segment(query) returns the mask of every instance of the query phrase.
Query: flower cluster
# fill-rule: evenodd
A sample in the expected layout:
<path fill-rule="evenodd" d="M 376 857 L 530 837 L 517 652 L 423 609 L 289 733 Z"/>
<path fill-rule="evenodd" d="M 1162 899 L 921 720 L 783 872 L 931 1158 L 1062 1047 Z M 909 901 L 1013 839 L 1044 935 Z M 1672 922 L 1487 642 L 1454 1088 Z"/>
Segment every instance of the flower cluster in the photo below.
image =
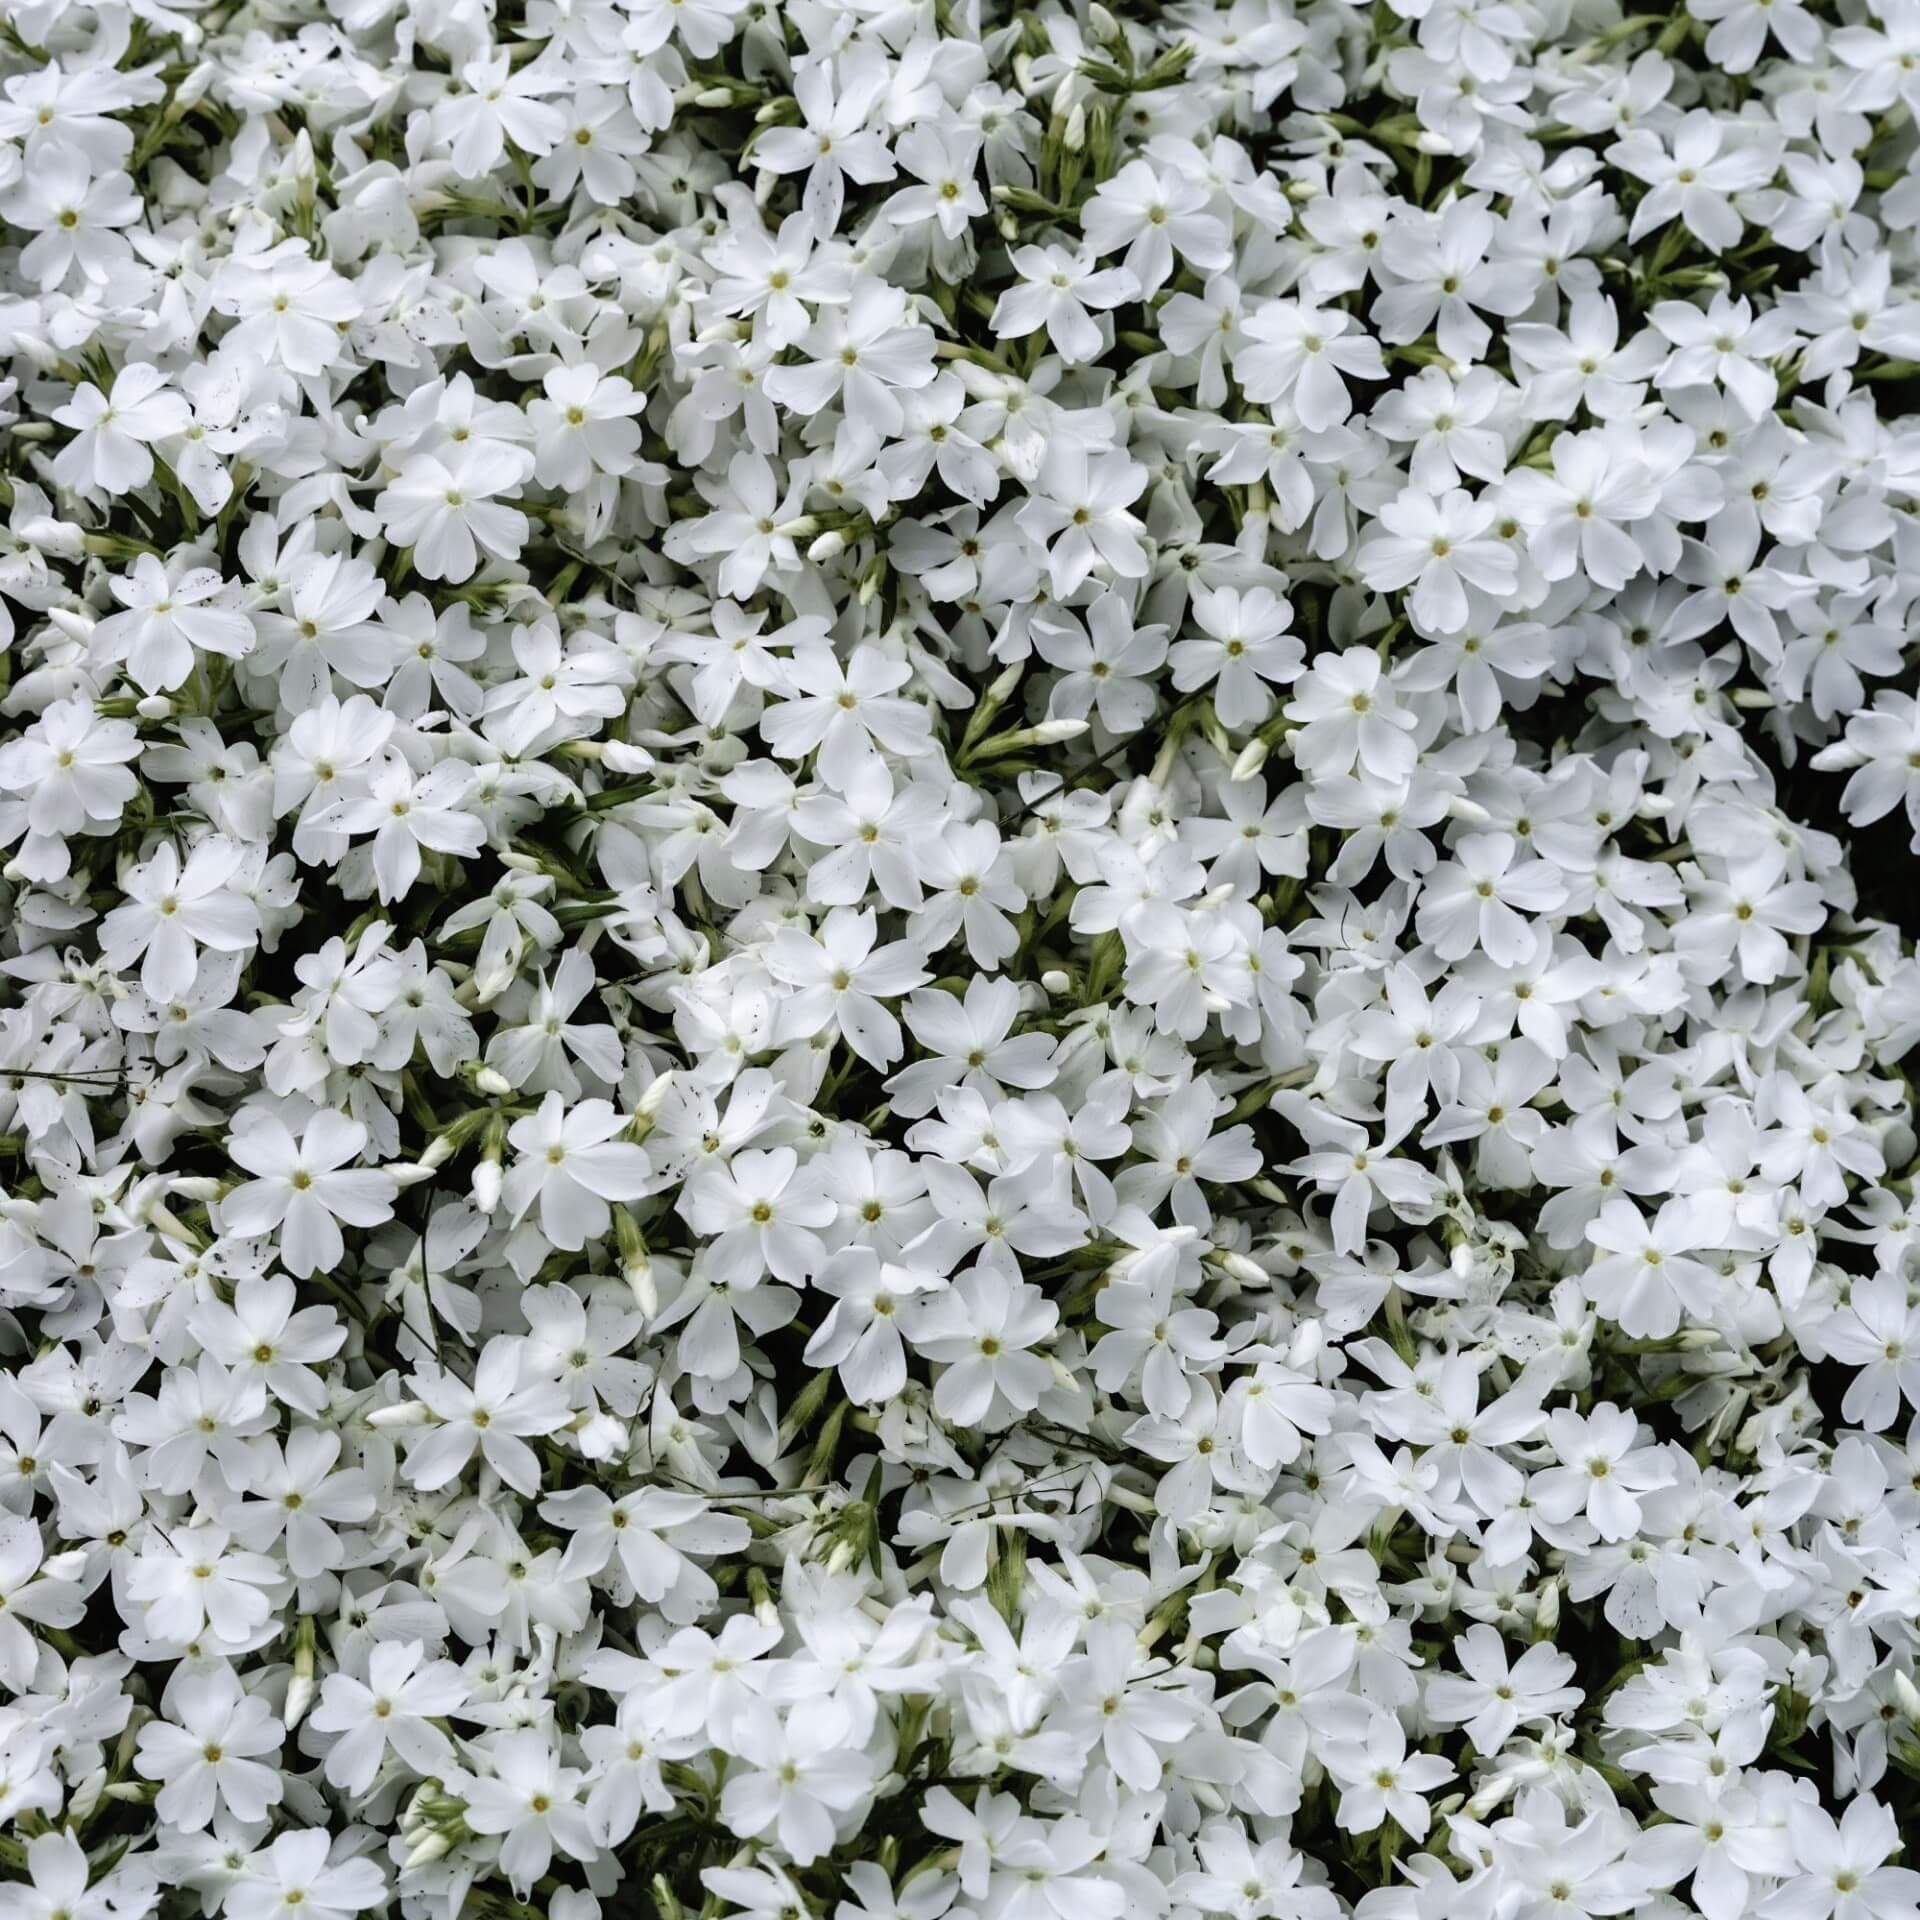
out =
<path fill-rule="evenodd" d="M 1920 1920 L 1920 1377 L 1912 852 L 1920 825 L 1920 6 L 1913 0 L 1375 0 L 274 0 L 8 0 L 0 69 L 0 1920 L 1589 1920 Z"/>

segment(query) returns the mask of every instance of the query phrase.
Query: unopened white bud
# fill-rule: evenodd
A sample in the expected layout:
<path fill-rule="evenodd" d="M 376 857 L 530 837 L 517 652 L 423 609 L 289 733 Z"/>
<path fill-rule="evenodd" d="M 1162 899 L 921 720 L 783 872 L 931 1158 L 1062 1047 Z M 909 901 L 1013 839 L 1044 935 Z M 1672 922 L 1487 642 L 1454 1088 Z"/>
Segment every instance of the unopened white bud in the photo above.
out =
<path fill-rule="evenodd" d="M 73 1823 L 84 1823 L 101 1802 L 109 1779 L 105 1764 L 95 1767 L 83 1778 L 70 1797 L 67 1809 L 67 1818 Z"/>
<path fill-rule="evenodd" d="M 402 1870 L 412 1870 L 429 1864 L 447 1854 L 451 1849 L 451 1840 L 443 1833 L 433 1830 L 406 1856 Z"/>
<path fill-rule="evenodd" d="M 625 1266 L 624 1273 L 636 1304 L 644 1315 L 651 1319 L 659 1311 L 659 1296 L 651 1258 L 643 1258 Z"/>
<path fill-rule="evenodd" d="M 309 1671 L 303 1674 L 297 1668 L 289 1683 L 284 1714 L 284 1724 L 289 1733 L 297 1728 L 314 1702 L 316 1688 L 309 1655 Z"/>
<path fill-rule="evenodd" d="M 499 1206 L 503 1184 L 503 1176 L 500 1162 L 484 1158 L 475 1165 L 471 1188 L 473 1203 L 479 1212 L 490 1215 Z"/>
<path fill-rule="evenodd" d="M 1892 1682 L 1894 1698 L 1899 1709 L 1913 1727 L 1920 1730 L 1920 1689 L 1909 1676 L 1895 1669 Z"/>
<path fill-rule="evenodd" d="M 1510 1782 L 1498 1778 L 1475 1794 L 1466 1804 L 1465 1813 L 1469 1819 L 1482 1820 L 1505 1801 L 1510 1791 Z"/>
<path fill-rule="evenodd" d="M 1246 1286 L 1265 1286 L 1271 1276 L 1245 1253 L 1227 1249 L 1216 1249 L 1215 1263 L 1232 1278 Z"/>
<path fill-rule="evenodd" d="M 178 1244 L 197 1249 L 201 1244 L 199 1239 L 177 1218 L 163 1201 L 154 1201 L 143 1210 L 142 1216 L 155 1231 Z"/>
<path fill-rule="evenodd" d="M 435 1137 L 421 1155 L 418 1163 L 419 1169 L 429 1173 L 445 1165 L 456 1149 L 455 1137 L 445 1131 Z"/>
<path fill-rule="evenodd" d="M 1297 1327 L 1290 1342 L 1288 1352 L 1289 1362 L 1296 1370 L 1309 1371 L 1314 1368 L 1325 1345 L 1324 1323 L 1316 1319 L 1303 1320 Z"/>
<path fill-rule="evenodd" d="M 1560 1617 L 1560 1582 L 1556 1578 L 1545 1583 L 1539 1594 L 1535 1617 L 1535 1629 L 1542 1638 L 1550 1636 L 1557 1631 Z"/>
<path fill-rule="evenodd" d="M 168 119 L 178 119 L 205 97 L 216 78 L 216 69 L 212 63 L 200 60 L 177 88 L 167 111 Z"/>
<path fill-rule="evenodd" d="M 68 638 L 80 644 L 86 644 L 91 638 L 97 624 L 91 615 L 76 609 L 53 607 L 46 612 L 49 622 Z"/>
<path fill-rule="evenodd" d="M 366 1424 L 378 1430 L 386 1431 L 424 1426 L 430 1423 L 434 1417 L 429 1407 L 419 1401 L 405 1401 L 378 1408 L 366 1416 Z"/>

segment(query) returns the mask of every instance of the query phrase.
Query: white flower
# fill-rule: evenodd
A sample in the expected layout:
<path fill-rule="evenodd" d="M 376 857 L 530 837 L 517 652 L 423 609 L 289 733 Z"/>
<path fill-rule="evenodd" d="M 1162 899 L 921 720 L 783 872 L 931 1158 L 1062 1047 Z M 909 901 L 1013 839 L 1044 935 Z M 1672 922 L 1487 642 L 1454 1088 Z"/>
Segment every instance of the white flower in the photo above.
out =
<path fill-rule="evenodd" d="M 1147 555 L 1139 540 L 1144 525 L 1129 509 L 1145 488 L 1145 477 L 1133 463 L 1118 454 L 1091 455 L 1086 449 L 1069 443 L 1048 448 L 1038 480 L 1038 490 L 1019 511 L 1020 523 L 1038 543 L 1049 543 L 1049 573 L 1055 596 L 1065 598 L 1100 565 L 1121 579 L 1141 579 L 1148 571 Z"/>
<path fill-rule="evenodd" d="M 342 1736 L 328 1749 L 325 1765 L 328 1780 L 351 1793 L 364 1794 L 373 1784 L 390 1750 L 404 1764 L 421 1774 L 439 1773 L 447 1766 L 453 1750 L 438 1721 L 461 1710 L 468 1698 L 468 1685 L 452 1662 L 427 1660 L 420 1642 L 384 1641 L 371 1647 L 365 1680 L 343 1671 L 329 1675 L 308 1721 L 316 1730 Z"/>
<path fill-rule="evenodd" d="M 238 1186 L 221 1205 L 229 1229 L 240 1234 L 276 1233 L 282 1262 L 297 1277 L 338 1266 L 344 1249 L 340 1223 L 366 1229 L 391 1217 L 397 1185 L 390 1173 L 352 1165 L 368 1146 L 368 1131 L 361 1122 L 325 1110 L 310 1117 L 298 1139 L 281 1119 L 262 1113 L 228 1138 L 228 1157 L 255 1178 Z"/>
<path fill-rule="evenodd" d="M 1081 224 L 1091 248 L 1100 255 L 1125 250 L 1123 265 L 1144 294 L 1156 293 L 1173 272 L 1175 255 L 1204 272 L 1226 267 L 1231 257 L 1228 232 L 1223 222 L 1209 210 L 1209 196 L 1198 183 L 1178 173 L 1157 170 L 1145 159 L 1135 159 L 1100 186 L 1084 210 Z"/>
<path fill-rule="evenodd" d="M 1497 1753 L 1520 1723 L 1547 1720 L 1578 1705 L 1582 1690 L 1566 1685 L 1575 1672 L 1574 1660 L 1550 1645 L 1534 1645 L 1510 1663 L 1503 1640 L 1490 1626 L 1476 1624 L 1458 1642 L 1457 1656 L 1465 1677 L 1439 1675 L 1429 1682 L 1425 1695 L 1426 1710 L 1436 1719 L 1463 1724 L 1476 1749 L 1483 1754 Z"/>
<path fill-rule="evenodd" d="M 800 110 L 803 127 L 775 127 L 755 145 L 755 164 L 778 173 L 806 172 L 802 205 L 817 235 L 824 239 L 837 232 L 849 182 L 865 185 L 891 180 L 897 171 L 883 135 L 868 125 L 890 80 L 885 62 L 856 47 L 841 59 L 837 76 L 831 57 L 801 62 L 795 71 L 793 96 Z"/>
<path fill-rule="evenodd" d="M 1563 1408 L 1549 1414 L 1547 1435 L 1561 1463 L 1534 1476 L 1532 1498 L 1549 1517 L 1568 1518 L 1583 1512 L 1604 1540 L 1628 1538 L 1640 1524 L 1640 1498 L 1672 1482 L 1672 1469 L 1659 1458 L 1656 1448 L 1637 1445 L 1638 1423 L 1632 1413 L 1604 1403 L 1585 1416 Z"/>
<path fill-rule="evenodd" d="M 89 701 L 77 698 L 53 702 L 29 731 L 0 746 L 0 784 L 22 800 L 30 833 L 61 847 L 57 869 L 40 877 L 58 879 L 67 871 L 64 836 L 81 832 L 91 823 L 112 824 L 139 788 L 127 764 L 140 753 L 136 732 L 127 721 L 102 719 Z"/>
<path fill-rule="evenodd" d="M 1348 379 L 1383 380 L 1387 374 L 1378 343 L 1363 332 L 1345 310 L 1320 308 L 1293 300 L 1275 300 L 1256 309 L 1242 324 L 1251 344 L 1236 355 L 1235 370 L 1249 398 L 1263 405 L 1289 399 L 1302 426 L 1312 433 L 1340 426 L 1353 411 Z"/>
<path fill-rule="evenodd" d="M 537 1113 L 515 1122 L 507 1136 L 518 1156 L 506 1179 L 504 1199 L 516 1224 L 538 1204 L 541 1230 L 554 1245 L 575 1250 L 608 1230 L 611 1203 L 635 1199 L 645 1190 L 650 1168 L 644 1148 L 616 1138 L 629 1124 L 606 1100 L 588 1099 L 568 1109 L 559 1091 L 548 1092 Z"/>
<path fill-rule="evenodd" d="M 721 1812 L 729 1827 L 744 1838 L 765 1835 L 775 1839 L 798 1866 L 808 1866 L 835 1843 L 836 1817 L 858 1805 L 872 1787 L 871 1765 L 863 1755 L 842 1746 L 845 1722 L 839 1707 L 827 1702 L 794 1709 L 783 1721 L 764 1705 L 748 1710 L 731 1737 L 744 1765 L 722 1790 Z"/>
<path fill-rule="evenodd" d="M 1011 1415 L 1031 1411 L 1052 1380 L 1046 1358 L 1030 1351 L 1052 1334 L 1058 1311 L 1034 1287 L 1011 1279 L 997 1268 L 982 1265 L 966 1272 L 944 1290 L 915 1298 L 909 1332 L 915 1350 L 944 1367 L 935 1387 L 935 1407 L 944 1415 L 965 1425 L 1006 1424 Z M 988 1232 L 1003 1230 L 990 1218 Z"/>
<path fill-rule="evenodd" d="M 70 1575 L 75 1569 L 47 1560 L 37 1527 L 22 1515 L 0 1515 L 0 1678 L 16 1694 L 25 1692 L 32 1683 L 38 1652 L 33 1623 L 60 1630 L 77 1623 L 84 1609 L 84 1595 Z"/>
<path fill-rule="evenodd" d="M 227 1897 L 227 1909 L 239 1920 L 342 1920 L 380 1905 L 388 1897 L 384 1875 L 372 1859 L 348 1858 L 330 1864 L 330 1840 L 324 1831 L 281 1832 L 265 1852 L 264 1868 L 257 1860 L 252 1870 L 256 1877 L 237 1885 Z"/>
<path fill-rule="evenodd" d="M 1423 1795 L 1454 1777 L 1454 1768 L 1445 1760 L 1422 1753 L 1408 1753 L 1404 1730 L 1392 1713 L 1374 1711 L 1363 1738 L 1328 1744 L 1326 1763 L 1340 1790 L 1336 1818 L 1342 1829 L 1368 1833 L 1390 1817 L 1414 1840 L 1423 1839 L 1431 1823 L 1431 1810 Z"/>
<path fill-rule="evenodd" d="M 473 855 L 487 837 L 481 822 L 457 803 L 468 797 L 476 784 L 472 767 L 459 761 L 443 761 L 419 775 L 398 753 L 387 752 L 365 779 L 366 792 L 337 800 L 314 816 L 313 825 L 321 831 L 373 836 L 373 868 L 383 900 L 403 898 L 421 874 L 423 848 L 442 854 Z"/>
<path fill-rule="evenodd" d="M 413 564 L 426 579 L 461 582 L 475 573 L 483 553 L 508 562 L 517 556 L 529 533 L 527 515 L 500 500 L 500 496 L 517 497 L 534 461 L 524 449 L 473 440 L 443 459 L 424 454 L 411 457 L 395 480 L 381 492 L 374 506 L 392 540 L 411 551 Z"/>
<path fill-rule="evenodd" d="M 991 320 L 997 337 L 1022 338 L 1044 327 L 1054 348 L 1069 361 L 1089 362 L 1098 355 L 1104 337 L 1090 310 L 1107 310 L 1137 295 L 1138 283 L 1124 268 L 1096 269 L 1084 258 L 1077 258 L 1059 247 L 1025 246 L 1011 250 L 1010 262 L 1022 282 L 1000 294 Z"/>
<path fill-rule="evenodd" d="M 160 1816 L 191 1831 L 209 1825 L 219 1807 L 243 1822 L 259 1821 L 283 1799 L 284 1787 L 278 1770 L 259 1757 L 278 1753 L 287 1732 L 264 1699 L 243 1692 L 229 1665 L 217 1662 L 201 1673 L 182 1673 L 168 1690 L 168 1719 L 151 1721 L 140 1730 L 135 1765 L 141 1776 L 161 1783 L 158 1800 L 167 1803 Z"/>
<path fill-rule="evenodd" d="M 489 1771 L 464 1781 L 466 1823 L 476 1831 L 503 1836 L 500 1860 L 516 1890 L 527 1890 L 549 1868 L 556 1850 L 574 1859 L 591 1859 L 595 1849 L 592 1826 L 581 1796 L 582 1771 L 562 1765 L 547 1731 L 525 1730 L 497 1737 L 483 1755 Z"/>
<path fill-rule="evenodd" d="M 84 1848 L 72 1832 L 62 1829 L 35 1836 L 25 1844 L 26 1867 L 31 1877 L 30 1885 L 11 1884 L 8 1894 L 9 1910 L 23 1920 L 54 1920 L 61 1914 L 69 1920 L 105 1920 L 140 1905 L 152 1897 L 152 1889 L 141 1879 L 141 1869 L 125 1864 L 96 1879 Z"/>
<path fill-rule="evenodd" d="M 140 555 L 130 576 L 111 580 L 112 592 L 126 610 L 101 621 L 98 632 L 143 690 L 165 692 L 182 685 L 193 670 L 197 648 L 236 659 L 254 644 L 254 629 L 246 616 L 232 607 L 210 604 L 226 590 L 219 572 L 209 568 L 170 569 L 150 553 Z"/>
<path fill-rule="evenodd" d="M 54 477 L 64 486 L 95 489 L 113 496 L 144 486 L 154 473 L 151 443 L 185 431 L 191 415 L 184 397 L 168 389 L 166 372 L 146 363 L 125 366 L 113 381 L 110 395 L 91 383 L 80 385 L 71 401 L 54 411 L 52 418 L 76 431 L 54 463 Z"/>
<path fill-rule="evenodd" d="M 783 0 L 344 0 L 318 17 L 138 3 L 15 8 L 0 57 L 0 421 L 0 1724 L 1 1920 L 625 1918 L 629 1908 L 769 1920 L 1420 1920 L 1696 1911 L 1711 1920 L 1920 1920 L 1920 1878 L 1897 1860 L 1920 1726 L 1920 1213 L 1915 1210 L 1920 816 L 1918 11 L 1909 1 L 1695 0 L 1688 18 L 1439 0 L 1024 10 Z"/>
<path fill-rule="evenodd" d="M 488 1343 L 475 1365 L 471 1384 L 444 1370 L 416 1379 L 415 1390 L 438 1424 L 409 1444 L 406 1473 L 415 1483 L 431 1491 L 456 1477 L 476 1450 L 499 1477 L 526 1494 L 538 1485 L 538 1461 L 521 1436 L 550 1432 L 566 1400 L 556 1382 L 529 1374 L 525 1344 L 503 1335 Z"/>
<path fill-rule="evenodd" d="M 127 174 L 117 169 L 95 170 L 84 153 L 56 140 L 40 147 L 33 169 L 19 178 L 5 202 L 5 216 L 13 225 L 36 235 L 21 253 L 20 268 L 43 292 L 62 287 L 77 265 L 84 280 L 100 281 L 130 254 L 121 232 L 141 217 L 141 200 Z"/>
<path fill-rule="evenodd" d="M 150 859 L 126 875 L 127 904 L 114 909 L 102 927 L 102 945 L 117 966 L 128 967 L 141 961 L 141 983 L 154 1000 L 166 1001 L 184 997 L 194 984 L 201 947 L 220 952 L 246 952 L 258 938 L 258 914 L 254 903 L 228 890 L 244 855 L 242 847 L 216 835 L 195 845 L 183 865 L 173 841 L 164 841 Z"/>
<path fill-rule="evenodd" d="M 1494 595 L 1512 589 L 1517 577 L 1516 561 L 1505 543 L 1489 534 L 1495 520 L 1494 507 L 1455 487 L 1436 497 L 1411 487 L 1379 511 L 1380 530 L 1364 541 L 1357 556 L 1365 580 L 1376 589 L 1413 588 L 1408 604 L 1421 629 L 1442 635 L 1459 632 L 1470 618 L 1469 586 Z"/>

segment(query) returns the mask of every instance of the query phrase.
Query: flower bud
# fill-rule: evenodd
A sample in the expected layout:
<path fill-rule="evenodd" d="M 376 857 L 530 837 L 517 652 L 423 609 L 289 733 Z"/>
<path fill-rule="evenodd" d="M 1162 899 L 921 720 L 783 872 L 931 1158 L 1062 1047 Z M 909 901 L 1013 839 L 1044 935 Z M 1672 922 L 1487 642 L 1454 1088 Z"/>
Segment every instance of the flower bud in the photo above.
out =
<path fill-rule="evenodd" d="M 473 1204 L 481 1214 L 491 1215 L 499 1205 L 503 1184 L 503 1175 L 499 1160 L 482 1159 L 475 1166 L 471 1189 Z"/>
<path fill-rule="evenodd" d="M 458 1148 L 458 1142 L 448 1130 L 436 1135 L 421 1155 L 418 1164 L 419 1168 L 425 1172 L 432 1172 L 445 1164 Z"/>
<path fill-rule="evenodd" d="M 88 613 L 73 609 L 54 607 L 48 609 L 48 621 L 70 640 L 83 645 L 90 641 L 97 623 Z"/>
<path fill-rule="evenodd" d="M 366 1416 L 366 1424 L 376 1430 L 389 1431 L 425 1426 L 434 1420 L 433 1412 L 423 1403 L 416 1401 L 403 1401 L 376 1409 Z"/>
<path fill-rule="evenodd" d="M 1909 1676 L 1896 1669 L 1892 1677 L 1892 1688 L 1896 1705 L 1914 1728 L 1920 1731 L 1920 1689 Z"/>
<path fill-rule="evenodd" d="M 1270 749 L 1266 741 L 1256 736 L 1242 748 L 1232 764 L 1230 778 L 1237 783 L 1253 779 L 1260 772 L 1268 757 Z"/>
<path fill-rule="evenodd" d="M 1551 1579 L 1544 1583 L 1539 1591 L 1534 1624 L 1536 1639 L 1549 1639 L 1557 1632 L 1560 1616 L 1560 1583 L 1558 1579 Z"/>
<path fill-rule="evenodd" d="M 216 68 L 212 63 L 202 60 L 197 63 L 176 89 L 166 115 L 169 120 L 177 121 L 206 97 L 216 78 Z"/>
<path fill-rule="evenodd" d="M 1269 1285 L 1270 1277 L 1265 1270 L 1244 1253 L 1228 1249 L 1215 1249 L 1212 1258 L 1221 1270 L 1244 1286 L 1259 1287 Z"/>
<path fill-rule="evenodd" d="M 315 1694 L 315 1655 L 316 1631 L 313 1615 L 303 1615 L 296 1631 L 292 1671 L 283 1718 L 288 1733 L 297 1728 L 312 1704 Z"/>
<path fill-rule="evenodd" d="M 408 1854 L 403 1864 L 403 1870 L 410 1871 L 429 1864 L 441 1858 L 451 1851 L 452 1841 L 444 1832 L 432 1831 Z"/>
<path fill-rule="evenodd" d="M 107 1788 L 108 1772 L 103 1764 L 92 1768 L 74 1789 L 68 1801 L 67 1816 L 69 1824 L 82 1827 L 100 1804 Z"/>

